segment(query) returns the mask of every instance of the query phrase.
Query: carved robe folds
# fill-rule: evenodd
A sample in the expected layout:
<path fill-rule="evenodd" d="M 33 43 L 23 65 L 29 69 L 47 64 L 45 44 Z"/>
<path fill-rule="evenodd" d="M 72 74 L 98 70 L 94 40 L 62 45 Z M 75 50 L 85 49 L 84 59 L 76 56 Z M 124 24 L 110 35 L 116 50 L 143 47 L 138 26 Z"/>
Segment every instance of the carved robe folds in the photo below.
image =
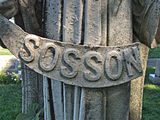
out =
<path fill-rule="evenodd" d="M 160 0 L 133 0 L 133 31 L 136 38 L 134 39 L 138 38 L 138 40 L 148 46 L 153 48 L 157 46 L 156 45 L 160 43 L 160 39 L 158 34 L 160 34 L 159 27 L 160 9 Z"/>
<path fill-rule="evenodd" d="M 44 38 L 39 38 L 32 36 L 33 38 L 27 38 L 28 33 L 26 33 L 16 26 L 10 23 L 0 15 L 0 37 L 11 51 L 18 57 L 18 56 L 33 69 L 46 76 L 52 78 L 52 80 L 44 79 L 44 102 L 45 100 L 44 109 L 45 119 L 48 120 L 55 118 L 57 120 L 129 120 L 130 85 L 130 81 L 134 75 L 137 77 L 143 74 L 140 65 L 139 55 L 143 60 L 143 66 L 145 66 L 146 58 L 139 54 L 137 45 L 133 45 L 126 47 L 101 47 L 104 46 L 116 46 L 132 44 L 134 38 L 134 41 L 139 41 L 150 47 L 153 41 L 159 43 L 154 40 L 158 28 L 159 20 L 159 0 L 81 0 L 46 0 L 44 14 L 45 12 L 45 37 L 49 38 L 50 40 Z M 0 12 L 8 18 L 11 16 L 4 14 L 11 10 L 1 11 L 6 7 L 2 5 L 3 0 L 0 4 Z M 37 19 L 28 19 L 25 15 L 26 21 L 37 21 Z M 32 12 L 35 18 L 34 8 L 32 5 Z M 39 25 L 35 24 L 35 28 L 39 28 Z M 57 42 L 51 41 L 53 39 L 61 42 Z M 132 10 L 133 12 L 133 21 L 132 18 Z M 80 45 L 72 45 L 74 44 L 82 44 Z M 54 107 L 54 111 L 50 109 Z M 68 42 L 66 44 L 62 42 Z M 139 95 L 141 98 L 142 94 Z"/>

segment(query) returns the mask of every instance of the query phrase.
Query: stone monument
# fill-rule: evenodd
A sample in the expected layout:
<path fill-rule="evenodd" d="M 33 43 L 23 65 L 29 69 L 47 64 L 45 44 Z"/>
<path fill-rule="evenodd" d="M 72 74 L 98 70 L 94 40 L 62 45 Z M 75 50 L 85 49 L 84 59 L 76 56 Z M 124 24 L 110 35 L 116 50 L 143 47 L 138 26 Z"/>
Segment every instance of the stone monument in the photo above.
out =
<path fill-rule="evenodd" d="M 26 0 L 25 4 L 28 4 L 27 11 L 30 7 L 30 11 L 26 12 L 22 11 L 22 16 L 27 20 L 34 23 L 35 28 L 39 28 L 37 20 L 39 19 L 34 16 L 37 7 L 35 3 L 39 2 L 41 6 L 41 10 L 42 24 L 41 29 L 34 29 L 42 31 L 45 38 L 24 32 L 21 28 L 11 23 L 1 15 L 0 18 L 0 37 L 5 44 L 15 56 L 19 58 L 29 67 L 35 71 L 45 76 L 43 82 L 44 104 L 44 112 L 46 120 L 50 120 L 54 119 L 59 120 L 133 120 L 141 120 L 141 107 L 143 88 L 143 83 L 145 68 L 148 49 L 138 42 L 139 41 L 150 47 L 158 43 L 158 40 L 154 39 L 156 35 L 159 22 L 159 1 L 152 1 L 148 0 L 144 1 L 138 0 L 88 0 L 44 0 L 34 1 Z M 5 2 L 9 7 L 11 1 L 16 4 L 9 9 L 3 10 L 0 11 L 5 17 L 10 18 L 11 12 L 16 14 L 18 10 L 13 8 L 18 7 L 17 1 L 21 6 L 22 1 L 6 0 L 2 0 L 2 3 Z M 0 8 L 6 7 L 2 4 L 0 4 Z M 130 106 L 130 118 L 129 115 L 129 102 Z M 28 18 L 27 14 L 32 14 Z M 143 63 L 141 64 L 140 57 Z M 132 43 L 137 41 L 138 43 Z M 29 6 L 31 3 L 32 7 Z"/>
<path fill-rule="evenodd" d="M 158 60 L 157 59 L 156 64 L 155 74 L 150 74 L 149 77 L 149 81 L 154 84 L 159 85 L 160 85 L 160 60 Z"/>

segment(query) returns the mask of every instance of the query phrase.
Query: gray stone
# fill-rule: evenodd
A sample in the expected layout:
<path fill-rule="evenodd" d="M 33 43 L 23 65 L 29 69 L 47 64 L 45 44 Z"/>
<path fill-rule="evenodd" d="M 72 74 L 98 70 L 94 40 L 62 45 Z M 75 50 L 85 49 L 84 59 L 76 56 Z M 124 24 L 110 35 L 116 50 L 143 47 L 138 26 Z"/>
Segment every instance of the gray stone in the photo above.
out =
<path fill-rule="evenodd" d="M 1 60 L 0 67 L 0 71 L 4 69 L 8 71 L 9 72 L 13 72 L 17 73 L 18 71 L 18 65 L 20 64 L 18 59 L 12 55 L 4 55 L 0 56 L 0 62 Z"/>
<path fill-rule="evenodd" d="M 142 106 L 143 94 L 143 90 L 145 75 L 146 66 L 148 55 L 149 48 L 142 44 L 141 45 L 141 55 L 140 53 L 141 57 L 141 61 L 143 61 L 142 64 L 143 72 L 143 76 L 140 77 L 132 81 L 131 82 L 131 88 L 130 103 L 130 111 L 129 120 L 141 120 L 142 118 Z"/>
<path fill-rule="evenodd" d="M 153 48 L 156 47 L 156 46 L 160 41 L 159 37 L 156 36 L 157 33 L 157 35 L 160 34 L 156 31 L 159 30 L 159 20 L 160 16 L 159 16 L 160 11 L 159 6 L 160 8 L 160 1 L 154 0 L 142 0 L 144 1 L 138 0 L 134 0 L 132 1 L 133 5 L 133 30 L 134 36 L 138 38 L 138 40 L 145 44 L 146 45 Z"/>
<path fill-rule="evenodd" d="M 43 93 L 46 94 L 49 96 L 49 91 L 52 91 L 52 101 L 48 101 L 48 100 L 45 96 L 44 100 L 44 104 L 46 104 L 47 105 L 44 112 L 44 116 L 45 120 L 48 120 L 46 119 L 52 115 L 47 113 L 49 111 L 51 113 L 53 112 L 55 116 L 55 119 L 61 120 L 65 120 L 63 119 L 64 117 L 63 100 L 63 83 L 55 80 L 54 79 L 50 80 L 45 78 L 44 80 L 43 80 L 45 84 L 44 83 L 43 89 L 47 90 Z M 45 32 L 42 34 L 45 34 L 46 37 L 52 39 L 57 39 L 55 40 L 60 41 L 61 36 L 60 31 L 61 33 L 61 27 L 62 13 L 61 11 L 62 7 L 61 2 L 62 4 L 62 0 L 46 0 L 48 1 L 43 1 L 45 2 L 45 6 L 43 7 L 47 8 L 43 11 L 46 11 L 47 14 L 45 14 L 46 16 L 45 22 L 44 24 L 45 28 Z M 51 82 L 51 88 L 45 87 L 48 86 L 49 86 L 49 82 Z M 54 109 L 51 110 L 49 106 L 54 107 Z M 54 111 L 55 108 L 57 111 Z M 52 104 L 53 102 L 53 106 Z"/>
<path fill-rule="evenodd" d="M 11 40 L 10 36 L 9 39 L 3 38 L 3 31 L 0 35 L 3 41 L 16 57 L 18 57 L 32 69 L 39 73 L 51 78 L 55 80 L 59 80 L 64 82 L 68 84 L 86 87 L 103 87 L 116 85 L 124 83 L 136 78 L 142 74 L 141 64 L 139 56 L 140 57 L 138 44 L 128 45 L 129 46 L 106 47 L 96 47 L 76 45 L 72 44 L 49 40 L 50 39 L 41 38 L 35 35 L 29 35 L 18 38 L 18 35 L 12 38 Z M 95 72 L 96 73 L 92 73 L 88 67 L 94 69 L 94 65 L 91 60 L 93 56 L 95 58 L 99 61 L 97 63 L 102 68 L 96 67 Z M 12 39 L 16 39 L 18 43 L 16 48 L 11 48 L 7 44 L 14 40 Z M 15 31 L 10 32 L 11 34 L 15 33 L 16 34 L 23 32 L 15 25 L 14 28 Z M 30 40 L 34 41 L 38 49 L 32 49 L 31 46 Z M 118 63 L 113 66 L 110 66 L 113 64 L 109 64 L 114 57 Z M 114 73 L 111 69 L 115 67 L 116 69 L 118 66 L 118 73 Z M 69 56 L 74 55 L 75 61 L 71 62 Z M 50 52 L 47 52 L 51 47 L 54 51 L 54 53 Z M 1 19 L 1 23 L 5 21 L 5 19 Z M 30 56 L 28 56 L 27 49 L 30 53 Z M 25 49 L 21 44 L 24 43 Z M 130 67 L 132 63 L 133 67 Z M 67 67 L 69 65 L 71 69 Z M 48 64 L 46 64 L 46 60 Z M 8 23 L 11 24 L 13 23 Z"/>
<path fill-rule="evenodd" d="M 18 68 L 19 62 L 20 61 L 16 60 L 13 59 L 9 61 L 7 71 L 11 72 L 15 72 L 18 73 Z"/>
<path fill-rule="evenodd" d="M 155 74 L 150 74 L 149 77 L 149 81 L 154 84 L 156 85 L 160 85 L 160 77 L 156 77 Z"/>
<path fill-rule="evenodd" d="M 154 40 L 158 28 L 159 18 L 159 1 L 155 1 L 145 0 L 147 1 L 133 0 L 132 2 L 127 0 L 91 1 L 88 0 L 79 2 L 75 0 L 69 1 L 64 1 L 50 0 L 46 2 L 47 7 L 45 7 L 47 12 L 42 11 L 47 14 L 45 26 L 49 25 L 46 29 L 45 34 L 52 39 L 55 39 L 59 41 L 77 44 L 88 45 L 92 52 L 89 51 L 83 56 L 88 57 L 84 59 L 85 67 L 89 68 L 89 72 L 84 71 L 83 79 L 94 82 L 101 77 L 100 71 L 103 70 L 112 81 L 120 77 L 119 71 L 123 71 L 123 66 L 126 66 L 126 74 L 129 76 L 135 75 L 131 68 L 130 64 L 121 65 L 121 60 L 116 61 L 112 59 L 111 65 L 106 63 L 104 68 L 98 67 L 103 64 L 101 55 L 102 53 L 98 51 L 99 47 L 92 47 L 98 45 L 106 46 L 104 45 L 113 46 L 131 44 L 133 39 L 132 34 L 132 28 L 134 35 L 134 41 L 140 41 L 150 47 L 152 46 L 152 43 L 157 43 L 159 42 Z M 86 88 L 68 85 L 64 83 L 57 84 L 53 79 L 51 84 L 50 79 L 44 79 L 44 90 L 46 95 L 44 96 L 45 104 L 45 119 L 52 119 L 53 106 L 52 105 L 51 99 L 56 97 L 55 90 L 57 88 L 60 94 L 57 99 L 53 100 L 54 107 L 60 105 L 60 109 L 55 112 L 56 119 L 72 119 L 76 120 L 93 119 L 128 120 L 129 112 L 130 82 L 116 86 L 112 86 L 117 84 L 112 84 L 109 88 L 93 89 Z M 141 116 L 141 106 L 143 81 L 144 75 L 131 83 L 131 94 L 130 119 L 136 120 L 140 120 Z M 79 72 L 74 65 L 72 66 L 69 62 L 69 57 L 72 60 L 79 59 L 77 49 L 72 47 L 76 45 L 68 46 L 65 46 L 73 48 L 65 50 L 62 58 L 63 60 L 64 66 L 59 68 L 61 75 L 66 78 L 74 78 Z M 56 58 L 60 57 L 54 54 L 54 58 L 52 61 L 52 53 L 56 53 L 57 53 L 54 44 L 47 44 L 51 51 L 46 53 L 39 51 L 36 55 L 41 53 L 39 63 L 34 69 L 40 69 L 43 75 L 53 69 L 56 64 Z M 30 53 L 26 55 L 26 51 L 20 53 L 21 58 L 26 62 L 34 61 L 34 55 L 32 51 L 33 46 L 26 41 L 26 45 Z M 136 70 L 142 71 L 137 63 L 140 63 L 128 55 L 130 50 L 134 51 L 134 47 L 130 48 L 128 48 L 123 51 L 123 58 L 127 61 L 131 61 Z M 24 13 L 24 22 L 28 21 L 38 23 L 34 17 L 28 17 Z M 145 65 L 147 50 L 144 46 L 143 49 L 139 48 L 146 54 L 143 57 L 141 53 L 143 61 L 143 69 L 145 69 Z M 48 63 L 42 62 L 43 56 L 49 56 L 48 61 L 51 61 L 51 67 Z M 112 72 L 118 73 L 114 75 L 107 70 L 109 66 L 116 67 L 117 64 L 118 69 L 112 69 Z M 41 44 L 38 39 L 32 38 L 36 41 L 35 48 L 36 50 Z M 27 35 L 21 31 L 17 37 L 23 38 Z M 106 54 L 111 56 L 116 54 L 117 51 L 111 51 L 110 55 L 108 52 Z M 132 26 L 131 8 L 133 8 L 133 29 Z M 30 13 L 34 15 L 34 8 L 30 11 L 21 11 Z M 89 64 L 94 54 L 94 64 Z M 22 46 L 24 42 L 20 42 L 17 46 Z M 86 48 L 82 47 L 80 51 L 85 51 Z M 39 28 L 36 23 L 33 28 Z M 134 102 L 133 99 L 139 97 L 141 97 Z M 4 39 L 8 32 L 3 36 L 2 40 Z M 133 107 L 138 106 L 138 111 Z M 121 55 L 115 56 L 119 59 Z M 20 0 L 20 4 L 23 5 L 23 2 Z M 97 50 L 93 51 L 93 48 L 97 48 Z M 14 43 L 13 46 L 11 44 L 10 47 L 14 47 Z M 131 79 L 125 78 L 127 81 Z M 72 56 L 68 57 L 70 53 Z M 44 50 L 48 51 L 45 47 Z M 62 113 L 61 116 L 58 112 Z M 106 60 L 110 60 L 108 57 Z M 90 68 L 96 68 L 91 70 Z M 53 94 L 50 94 L 51 90 Z M 29 7 L 33 8 L 33 6 Z"/>
<path fill-rule="evenodd" d="M 147 66 L 154 67 L 156 67 L 156 64 L 158 60 L 160 60 L 159 58 L 151 58 L 147 60 Z"/>
<path fill-rule="evenodd" d="M 9 19 L 13 17 L 13 16 L 17 14 L 18 10 L 18 4 L 17 0 L 0 0 L 0 13 L 4 15 L 5 17 Z"/>
<path fill-rule="evenodd" d="M 160 61 L 159 59 L 156 63 L 155 76 L 156 77 L 160 77 Z"/>
<path fill-rule="evenodd" d="M 159 85 L 160 85 L 160 60 L 157 60 L 156 63 L 156 67 L 155 74 L 150 74 L 149 77 L 149 81 L 154 84 Z"/>

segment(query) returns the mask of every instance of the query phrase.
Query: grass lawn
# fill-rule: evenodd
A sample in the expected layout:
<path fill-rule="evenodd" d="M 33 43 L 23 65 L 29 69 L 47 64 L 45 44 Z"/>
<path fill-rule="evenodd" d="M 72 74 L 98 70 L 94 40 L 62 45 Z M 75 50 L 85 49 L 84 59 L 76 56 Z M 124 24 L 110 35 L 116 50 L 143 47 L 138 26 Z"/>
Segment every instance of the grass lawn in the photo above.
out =
<path fill-rule="evenodd" d="M 154 67 L 147 67 L 146 74 L 146 76 L 144 88 L 143 103 L 143 113 L 142 120 L 160 120 L 160 86 L 156 85 L 152 85 L 147 79 L 149 75 L 149 73 L 154 73 L 155 69 Z"/>
<path fill-rule="evenodd" d="M 160 45 L 158 45 L 158 47 L 154 49 L 150 49 L 149 51 L 149 55 L 148 58 L 160 58 Z"/>
<path fill-rule="evenodd" d="M 0 55 L 12 55 L 12 53 L 7 49 L 5 49 L 0 46 Z"/>
<path fill-rule="evenodd" d="M 21 88 L 21 84 L 10 84 L 8 85 L 0 85 L 0 120 L 15 120 L 16 116 L 20 113 L 21 113 L 21 100 L 22 102 L 21 95 L 22 97 Z M 155 69 L 154 67 L 147 67 L 146 74 L 146 78 L 144 88 L 143 106 L 143 111 L 142 120 L 160 120 L 160 116 L 159 118 L 160 112 L 160 86 L 154 85 L 153 85 L 147 80 L 149 73 L 154 73 Z"/>
<path fill-rule="evenodd" d="M 21 113 L 21 109 L 22 105 L 21 106 L 22 99 L 21 84 L 11 84 L 7 85 L 0 85 L 0 120 L 15 120 L 16 116 L 20 113 Z"/>
<path fill-rule="evenodd" d="M 142 120 L 160 120 L 160 86 L 151 84 L 148 80 L 149 76 L 150 73 L 154 74 L 155 70 L 155 68 L 153 67 L 147 67 L 145 81 L 144 89 L 143 102 L 143 111 Z M 148 58 L 160 58 L 160 44 L 158 47 L 154 49 L 150 49 Z"/>

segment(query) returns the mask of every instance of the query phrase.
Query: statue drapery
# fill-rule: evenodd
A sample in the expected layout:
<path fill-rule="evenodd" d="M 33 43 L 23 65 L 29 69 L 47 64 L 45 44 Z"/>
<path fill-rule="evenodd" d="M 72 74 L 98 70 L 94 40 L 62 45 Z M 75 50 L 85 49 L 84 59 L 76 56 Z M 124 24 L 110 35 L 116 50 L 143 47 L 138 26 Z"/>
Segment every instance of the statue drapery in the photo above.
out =
<path fill-rule="evenodd" d="M 159 4 L 160 4 L 158 0 L 151 0 L 153 1 L 148 0 L 144 1 L 145 0 L 133 0 L 131 5 L 132 5 L 133 20 L 133 27 L 134 41 L 139 41 L 143 43 L 149 47 L 155 47 L 155 44 L 159 43 L 158 41 L 158 37 L 156 33 L 157 33 L 159 21 Z M 26 3 L 30 4 L 29 0 L 21 0 L 17 1 L 11 0 L 4 0 L 0 2 L 0 13 L 2 13 L 5 17 L 9 18 L 17 13 L 18 10 L 17 7 L 9 7 L 11 1 L 16 5 L 14 6 L 18 6 L 17 2 L 21 3 L 18 5 L 20 5 L 19 9 L 21 9 L 23 18 L 26 18 L 24 21 L 25 27 L 29 26 L 31 27 L 31 23 L 35 29 L 33 32 L 38 30 L 40 25 L 39 24 L 36 17 L 35 13 L 34 2 L 31 6 L 27 6 Z M 111 19 L 113 19 L 119 14 L 119 11 L 122 5 L 124 0 L 109 0 L 109 3 L 108 3 L 103 7 L 108 9 L 109 10 L 105 13 L 110 16 Z M 59 89 L 64 89 L 63 91 L 65 95 L 67 95 L 63 98 L 67 100 L 68 103 L 70 99 L 73 102 L 74 101 L 70 98 L 74 96 L 71 94 L 79 94 L 79 91 L 81 91 L 81 88 L 77 87 L 74 88 L 70 86 L 60 83 L 55 82 L 57 81 L 52 80 L 52 89 L 56 89 L 54 85 L 64 87 Z M 101 101 L 103 102 L 102 98 L 102 94 L 106 95 L 105 90 L 103 92 L 98 89 L 96 89 L 91 92 L 96 93 L 96 100 L 99 96 L 99 108 L 95 109 L 96 110 L 103 108 L 103 106 L 101 106 Z M 84 95 L 84 101 L 80 102 L 85 102 L 90 99 L 94 99 L 94 98 L 89 91 L 89 89 L 83 89 L 81 93 Z M 51 39 L 56 39 L 53 37 L 57 36 L 57 41 L 60 38 L 64 39 L 63 38 L 64 36 L 60 34 L 52 35 L 52 31 L 50 31 L 49 27 L 53 26 L 48 25 L 47 34 L 46 34 L 49 38 L 51 34 Z M 114 32 L 112 35 L 112 31 L 108 33 L 110 34 L 110 41 L 104 42 L 104 45 L 115 45 L 113 39 L 114 41 Z M 123 92 L 127 90 L 129 90 L 129 84 L 124 85 L 118 88 L 119 90 L 123 88 Z M 120 26 L 122 25 L 116 23 L 116 26 L 112 23 L 112 20 L 111 20 L 107 23 L 112 24 L 109 29 L 111 29 L 111 27 L 116 27 Z M 110 93 L 114 94 L 120 92 L 115 89 L 108 89 Z M 127 33 L 129 37 L 131 39 L 130 43 L 132 40 L 132 33 L 129 28 L 129 33 Z M 102 45 L 100 41 L 95 40 L 95 44 L 91 43 L 92 45 L 96 44 L 98 45 Z M 64 40 L 69 40 L 69 42 L 73 42 L 77 44 L 79 44 L 79 42 L 75 41 L 71 39 L 66 39 Z M 118 99 L 111 96 L 110 96 L 107 102 L 112 101 L 112 99 Z M 86 111 L 91 114 L 89 115 L 93 117 L 95 116 L 91 110 Z M 31 13 L 31 14 L 27 13 L 28 12 L 22 9 L 26 6 L 25 10 L 30 9 Z M 95 28 L 95 33 L 96 33 L 94 38 L 97 39 L 96 37 L 99 36 L 96 32 L 99 30 Z M 74 102 L 80 101 L 80 96 L 77 95 L 77 99 L 73 99 L 76 100 Z M 30 21 L 30 25 L 26 24 L 25 24 L 25 20 L 29 21 Z M 69 107 L 73 105 L 71 104 L 65 104 L 64 102 L 65 106 Z M 84 42 L 80 42 L 80 43 L 91 44 L 87 42 L 89 41 L 82 41 Z M 91 24 L 96 28 L 99 24 Z M 131 6 L 126 6 L 130 10 L 131 10 Z M 57 28 L 54 32 L 60 32 Z M 66 8 L 63 12 L 67 13 L 67 9 Z M 97 117 L 101 118 L 101 114 L 100 113 Z M 69 33 L 71 36 L 72 34 L 70 30 L 67 34 Z M 124 98 L 119 98 L 122 103 L 124 101 L 121 101 Z M 86 100 L 85 96 L 90 95 Z M 114 110 L 113 108 L 110 113 L 112 114 Z M 81 111 L 82 116 L 84 115 L 83 111 Z M 103 14 L 104 19 L 105 18 L 105 14 L 104 12 Z M 68 94 L 66 90 L 70 91 L 70 93 Z M 130 23 L 129 26 L 132 26 L 131 24 L 132 22 L 128 22 Z M 93 108 L 94 104 L 89 107 Z M 67 109 L 63 110 L 67 113 Z M 67 29 L 66 32 L 64 29 L 63 33 L 66 33 Z M 30 16 L 27 18 L 26 14 Z M 129 16 L 129 21 L 130 21 L 131 18 Z M 122 20 L 118 23 L 123 22 Z M 93 11 L 96 9 L 94 7 Z M 47 83 L 48 85 L 47 81 L 46 79 L 46 85 Z M 56 95 L 58 94 L 52 94 L 54 95 L 52 96 Z M 5 6 L 2 5 L 5 3 Z M 71 90 L 74 89 L 74 92 Z M 27 19 L 29 18 L 33 18 L 31 19 Z M 63 19 L 66 23 L 65 19 Z M 82 103 L 82 105 L 86 104 Z M 68 109 L 72 111 L 74 110 Z M 132 27 L 128 27 L 131 28 L 132 30 Z M 117 44 L 121 44 L 121 41 L 120 43 Z M 123 13 L 120 14 L 123 15 Z M 63 24 L 65 24 L 64 21 Z M 78 39 L 77 36 L 76 39 Z M 61 93 L 60 90 L 59 93 Z M 67 97 L 69 96 L 69 99 Z M 106 103 L 103 104 L 106 105 Z M 24 2 L 25 4 L 22 3 Z M 90 30 L 89 28 L 88 31 Z M 46 93 L 48 92 L 47 90 Z M 84 109 L 83 107 L 82 110 Z"/>
<path fill-rule="evenodd" d="M 141 42 L 147 46 L 150 47 L 156 47 L 155 44 L 158 44 L 160 40 L 157 34 L 158 34 L 157 32 L 159 24 L 160 8 L 160 1 L 158 0 L 133 0 L 132 3 L 133 21 L 133 32 L 135 41 L 139 40 Z M 35 7 L 31 8 L 32 5 L 33 7 L 35 3 L 35 0 L 34 1 L 34 2 L 29 0 L 1 0 L 0 3 L 0 13 L 6 17 L 6 18 L 10 18 L 16 15 L 18 11 L 18 9 L 21 9 L 17 6 L 19 5 L 18 3 L 19 1 L 24 8 L 26 4 L 27 5 L 32 9 Z M 123 0 L 112 0 L 112 2 L 108 4 L 113 4 L 114 6 L 112 10 L 111 14 L 115 15 L 118 11 L 120 5 Z"/>

